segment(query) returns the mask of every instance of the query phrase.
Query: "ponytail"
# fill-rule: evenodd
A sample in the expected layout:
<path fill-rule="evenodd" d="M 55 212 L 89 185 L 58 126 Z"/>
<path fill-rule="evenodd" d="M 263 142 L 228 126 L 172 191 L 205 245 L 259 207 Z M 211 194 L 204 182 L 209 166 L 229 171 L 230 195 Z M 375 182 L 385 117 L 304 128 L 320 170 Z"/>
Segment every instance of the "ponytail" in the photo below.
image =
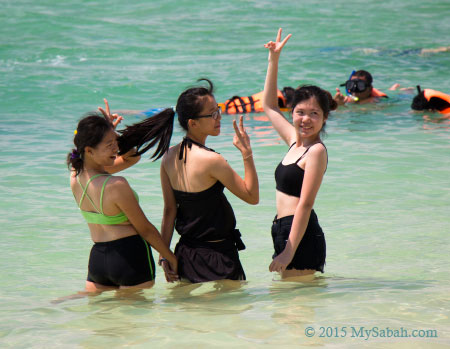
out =
<path fill-rule="evenodd" d="M 169 149 L 171 139 L 173 132 L 173 127 L 175 112 L 173 108 L 168 108 L 138 123 L 126 127 L 124 130 L 118 131 L 121 135 L 118 139 L 119 154 L 123 155 L 133 148 L 137 148 L 136 156 L 141 155 L 158 144 L 156 149 L 151 158 L 156 160 L 163 156 L 165 152 Z M 198 86 L 189 88 L 182 93 L 177 100 L 176 111 L 180 125 L 184 130 L 188 131 L 188 120 L 195 118 L 199 115 L 202 110 L 205 96 L 212 96 L 214 87 L 212 82 L 204 77 L 196 82 L 206 81 L 207 87 Z"/>
<path fill-rule="evenodd" d="M 77 177 L 83 168 L 83 161 L 80 154 L 78 153 L 77 149 L 72 149 L 72 152 L 67 154 L 66 161 L 67 165 L 69 169 L 72 168 L 75 172 Z"/>
<path fill-rule="evenodd" d="M 123 155 L 133 148 L 137 148 L 136 156 L 143 154 L 158 143 L 158 145 L 155 151 L 151 157 L 154 161 L 162 157 L 169 148 L 171 139 L 173 132 L 173 124 L 175 115 L 175 111 L 171 108 L 167 108 L 159 113 L 148 118 L 138 123 L 128 126 L 123 130 L 117 131 L 121 134 L 118 139 L 119 150 L 119 155 Z"/>
<path fill-rule="evenodd" d="M 329 105 L 329 110 L 332 111 L 336 110 L 338 108 L 338 104 L 333 98 L 333 97 L 330 92 L 325 90 L 328 99 Z"/>

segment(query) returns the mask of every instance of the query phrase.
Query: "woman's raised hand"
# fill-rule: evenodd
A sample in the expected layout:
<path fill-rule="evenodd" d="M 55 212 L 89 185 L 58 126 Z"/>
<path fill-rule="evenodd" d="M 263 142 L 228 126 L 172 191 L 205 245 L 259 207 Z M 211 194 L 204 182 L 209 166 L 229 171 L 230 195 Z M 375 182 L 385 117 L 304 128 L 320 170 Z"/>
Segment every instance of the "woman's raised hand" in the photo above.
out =
<path fill-rule="evenodd" d="M 237 125 L 236 120 L 233 120 L 233 126 L 235 130 L 235 134 L 233 140 L 233 144 L 240 150 L 242 154 L 244 159 L 251 156 L 252 155 L 252 151 L 250 143 L 250 139 L 244 128 L 243 123 L 243 116 L 241 115 L 239 119 L 239 128 Z"/>
<path fill-rule="evenodd" d="M 269 49 L 270 53 L 275 53 L 279 54 L 286 43 L 292 35 L 290 34 L 288 35 L 281 41 L 282 28 L 279 28 L 277 35 L 276 42 L 270 41 L 264 45 L 264 47 Z"/>
<path fill-rule="evenodd" d="M 98 109 L 104 116 L 107 119 L 112 123 L 114 129 L 116 128 L 119 123 L 123 120 L 123 117 L 117 114 L 111 114 L 108 102 L 106 98 L 104 100 L 105 105 L 105 109 L 101 108 L 103 107 L 98 107 Z"/>

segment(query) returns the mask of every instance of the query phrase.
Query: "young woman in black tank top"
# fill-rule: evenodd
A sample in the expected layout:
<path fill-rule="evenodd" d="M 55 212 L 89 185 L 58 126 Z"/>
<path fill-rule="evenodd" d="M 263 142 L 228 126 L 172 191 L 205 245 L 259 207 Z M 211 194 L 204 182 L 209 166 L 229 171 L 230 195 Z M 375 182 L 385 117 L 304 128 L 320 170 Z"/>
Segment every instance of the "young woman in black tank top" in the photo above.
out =
<path fill-rule="evenodd" d="M 166 244 L 170 246 L 174 227 L 181 237 L 175 249 L 175 254 L 178 259 L 178 274 L 183 281 L 200 282 L 225 279 L 238 280 L 245 280 L 245 275 L 237 251 L 246 248 L 240 238 L 240 232 L 236 228 L 236 221 L 232 208 L 223 192 L 225 187 L 233 194 L 250 204 L 257 204 L 259 200 L 259 186 L 249 138 L 243 127 L 242 115 L 238 126 L 233 120 L 235 132 L 233 143 L 242 154 L 245 173 L 244 180 L 235 172 L 221 155 L 204 145 L 208 136 L 216 136 L 220 135 L 221 111 L 213 95 L 213 84 L 208 80 L 204 79 L 210 87 L 193 87 L 183 92 L 178 98 L 176 111 L 180 125 L 187 133 L 182 142 L 169 148 L 173 122 L 175 111 L 171 108 L 128 128 L 122 136 L 129 142 L 129 147 L 136 146 L 143 152 L 149 147 L 144 145 L 157 138 L 156 134 L 152 132 L 154 119 L 164 117 L 168 126 L 166 132 L 158 132 L 160 137 L 166 138 L 166 145 L 161 148 L 162 161 L 160 172 L 164 203 L 164 211 L 161 229 L 161 235 Z M 172 273 L 166 260 L 160 256 L 159 263 L 164 269 L 167 281 L 177 281 L 177 276 Z"/>
<path fill-rule="evenodd" d="M 271 41 L 264 45 L 269 51 L 269 61 L 263 99 L 264 110 L 282 139 L 290 146 L 287 153 L 277 167 L 275 172 L 277 213 L 272 226 L 272 236 L 275 250 L 269 270 L 273 272 L 280 272 L 283 278 L 312 276 L 317 270 L 323 272 L 326 253 L 325 238 L 313 208 L 314 202 L 322 181 L 327 165 L 328 158 L 326 149 L 320 138 L 320 134 L 324 127 L 330 111 L 336 109 L 337 105 L 330 93 L 315 86 L 304 86 L 296 89 L 291 111 L 293 120 L 293 125 L 288 121 L 278 108 L 276 94 L 277 86 L 278 63 L 281 50 L 292 35 L 281 40 L 281 27 L 275 42 Z"/>

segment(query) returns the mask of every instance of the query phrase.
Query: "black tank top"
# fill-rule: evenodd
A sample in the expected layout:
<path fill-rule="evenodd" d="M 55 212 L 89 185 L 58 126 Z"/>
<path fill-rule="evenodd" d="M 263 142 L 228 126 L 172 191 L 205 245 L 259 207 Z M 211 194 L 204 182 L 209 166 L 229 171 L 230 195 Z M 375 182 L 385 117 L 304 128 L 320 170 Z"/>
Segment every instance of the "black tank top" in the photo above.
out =
<path fill-rule="evenodd" d="M 275 171 L 275 175 L 276 187 L 277 190 L 291 196 L 300 197 L 304 175 L 304 170 L 298 166 L 298 162 L 303 158 L 310 148 L 309 146 L 302 155 L 293 163 L 287 165 L 283 165 L 281 160 Z M 291 149 L 295 143 L 293 143 L 289 149 Z"/>
<path fill-rule="evenodd" d="M 177 205 L 177 212 L 175 228 L 180 235 L 193 240 L 204 241 L 211 241 L 225 239 L 232 239 L 236 225 L 236 219 L 232 208 L 223 191 L 224 187 L 222 183 L 217 181 L 212 187 L 200 192 L 186 192 L 173 190 Z"/>

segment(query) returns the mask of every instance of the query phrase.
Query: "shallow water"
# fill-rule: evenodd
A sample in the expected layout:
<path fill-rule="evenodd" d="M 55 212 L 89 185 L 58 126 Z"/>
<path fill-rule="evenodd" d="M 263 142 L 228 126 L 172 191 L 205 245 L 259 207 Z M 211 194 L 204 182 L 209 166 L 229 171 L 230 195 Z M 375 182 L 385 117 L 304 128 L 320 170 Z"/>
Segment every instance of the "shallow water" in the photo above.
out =
<path fill-rule="evenodd" d="M 285 1 L 281 4 L 268 1 L 196 1 L 167 1 L 163 3 L 135 4 L 46 0 L 38 3 L 29 1 L 3 1 L 0 17 L 0 148 L 1 246 L 0 341 L 2 347 L 158 347 L 181 345 L 253 347 L 257 346 L 371 348 L 447 347 L 449 340 L 449 279 L 448 266 L 449 221 L 450 121 L 409 111 L 413 92 L 389 92 L 390 100 L 368 106 L 350 106 L 333 113 L 327 123 L 329 166 L 314 207 L 327 239 L 327 262 L 325 273 L 310 283 L 281 282 L 267 270 L 272 252 L 270 225 L 275 212 L 273 171 L 287 149 L 262 114 L 250 114 L 244 119 L 252 140 L 261 187 L 261 203 L 251 207 L 228 194 L 247 248 L 240 256 L 249 281 L 237 286 L 226 283 L 210 283 L 180 287 L 166 284 L 159 268 L 155 288 L 134 294 L 110 292 L 94 297 L 51 302 L 83 289 L 91 240 L 68 187 L 68 172 L 63 163 L 78 119 L 87 111 L 97 108 L 106 96 L 114 109 L 143 109 L 173 105 L 180 92 L 200 77 L 209 77 L 216 85 L 216 99 L 222 101 L 236 94 L 245 95 L 262 90 L 268 54 L 261 45 L 274 37 L 279 26 L 292 35 L 281 60 L 279 86 L 313 83 L 333 91 L 355 69 L 367 69 L 374 75 L 374 86 L 384 91 L 396 81 L 406 86 L 420 85 L 450 93 L 450 52 L 420 55 L 417 50 L 449 45 L 448 1 L 346 2 L 316 1 Z M 123 173 L 140 196 L 142 205 L 149 219 L 159 227 L 162 211 L 158 162 L 143 161 Z M 223 117 L 221 137 L 208 139 L 208 145 L 220 152 L 242 175 L 242 158 L 232 144 L 231 117 Z M 352 330 L 361 329 L 436 330 L 434 338 L 360 337 Z M 172 141 L 180 141 L 183 133 L 177 128 Z M 314 327 L 315 336 L 306 337 L 307 327 Z M 139 121 L 140 117 L 128 116 L 125 123 Z"/>

